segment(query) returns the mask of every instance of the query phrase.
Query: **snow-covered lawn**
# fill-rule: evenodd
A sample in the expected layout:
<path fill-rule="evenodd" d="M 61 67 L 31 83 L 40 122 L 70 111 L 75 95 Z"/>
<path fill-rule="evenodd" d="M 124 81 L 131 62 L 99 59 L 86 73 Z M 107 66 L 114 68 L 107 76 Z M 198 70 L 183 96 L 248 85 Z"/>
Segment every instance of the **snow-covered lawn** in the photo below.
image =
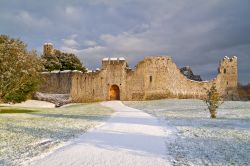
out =
<path fill-rule="evenodd" d="M 158 122 L 157 118 L 139 110 L 127 107 L 119 101 L 110 101 L 101 103 L 105 106 L 112 108 L 116 112 L 103 125 L 79 137 L 66 146 L 59 149 L 47 156 L 31 163 L 31 166 L 83 166 L 168 166 L 169 164 L 165 154 L 166 150 L 164 141 L 165 133 L 163 127 Z"/>
<path fill-rule="evenodd" d="M 5 104 L 1 103 L 0 106 L 15 107 L 23 107 L 28 108 L 26 107 L 35 108 L 54 108 L 55 106 L 55 104 L 48 102 L 44 101 L 32 100 L 28 100 L 26 101 L 21 103 L 11 104 Z"/>
<path fill-rule="evenodd" d="M 167 156 L 173 165 L 223 165 L 221 166 L 230 165 L 250 165 L 250 102 L 230 101 L 223 104 L 218 111 L 218 119 L 209 119 L 209 112 L 205 108 L 205 104 L 199 100 L 158 100 L 156 101 L 128 102 L 123 102 L 128 106 L 143 110 L 158 117 L 162 123 L 166 126 L 166 132 L 171 133 L 166 139 Z"/>
<path fill-rule="evenodd" d="M 75 137 L 85 132 L 96 125 L 100 124 L 103 120 L 111 115 L 113 111 L 109 108 L 102 106 L 97 103 L 92 104 L 76 104 L 67 106 L 60 108 L 27 108 L 30 109 L 35 110 L 35 112 L 24 113 L 0 114 L 0 165 L 21 165 L 25 162 L 34 157 L 44 153 L 48 152 L 52 149 L 58 147 L 66 142 L 70 139 Z M 7 107 L 9 109 L 20 109 L 20 107 Z M 5 107 L 1 106 L 0 109 L 4 109 Z"/>

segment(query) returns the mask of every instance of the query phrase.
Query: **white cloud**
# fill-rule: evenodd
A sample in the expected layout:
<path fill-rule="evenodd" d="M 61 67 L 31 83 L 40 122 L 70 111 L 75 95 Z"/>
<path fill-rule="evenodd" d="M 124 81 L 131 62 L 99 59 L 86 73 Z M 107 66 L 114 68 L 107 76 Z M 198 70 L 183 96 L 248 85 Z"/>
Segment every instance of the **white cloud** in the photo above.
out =
<path fill-rule="evenodd" d="M 79 44 L 76 40 L 77 36 L 78 35 L 74 34 L 64 39 L 62 39 L 62 44 L 61 49 L 65 51 L 70 52 L 76 53 L 77 51 L 78 46 L 79 48 Z"/>
<path fill-rule="evenodd" d="M 79 17 L 83 15 L 82 9 L 77 7 L 71 6 L 66 6 L 65 8 L 65 12 L 66 16 L 67 16 L 72 19 L 76 19 L 81 18 Z"/>
<path fill-rule="evenodd" d="M 92 47 L 97 45 L 97 42 L 90 40 L 86 40 L 85 42 L 84 40 L 84 45 L 89 46 L 87 47 Z"/>
<path fill-rule="evenodd" d="M 109 6 L 115 6 L 119 5 L 124 1 L 124 2 L 128 0 L 125 0 L 122 1 L 118 0 L 87 0 L 88 3 L 92 5 L 98 5 L 103 4 Z"/>
<path fill-rule="evenodd" d="M 78 46 L 79 45 L 75 39 L 62 39 L 63 45 L 63 46 L 74 47 Z"/>
<path fill-rule="evenodd" d="M 18 15 L 18 16 L 16 17 L 21 19 L 19 20 L 23 22 L 29 26 L 42 27 L 40 28 L 46 27 L 51 25 L 51 21 L 47 18 L 37 18 L 32 16 L 29 12 L 25 11 L 21 11 Z"/>
<path fill-rule="evenodd" d="M 128 33 L 124 33 L 117 35 L 105 34 L 100 36 L 100 39 L 105 42 L 103 43 L 108 47 L 117 51 L 126 52 L 134 52 L 147 51 L 150 44 L 147 40 L 138 37 L 130 34 Z"/>
<path fill-rule="evenodd" d="M 9 19 L 9 20 L 19 24 L 20 25 L 25 26 L 25 27 L 30 29 L 33 28 L 43 29 L 44 28 L 49 28 L 53 24 L 51 20 L 45 17 L 40 17 L 33 15 L 29 12 L 24 10 L 21 10 L 15 13 L 7 13 L 3 14 L 3 17 L 5 17 L 5 19 Z"/>
<path fill-rule="evenodd" d="M 78 54 L 79 52 L 79 50 L 78 49 L 70 48 L 72 47 L 63 46 L 59 48 L 61 49 L 59 50 L 62 50 L 64 52 Z"/>
<path fill-rule="evenodd" d="M 105 55 L 105 51 L 107 54 L 107 50 L 108 51 L 106 47 L 100 46 L 93 46 L 95 47 L 90 47 L 82 50 L 78 50 L 78 53 L 85 55 L 92 56 L 101 56 Z"/>

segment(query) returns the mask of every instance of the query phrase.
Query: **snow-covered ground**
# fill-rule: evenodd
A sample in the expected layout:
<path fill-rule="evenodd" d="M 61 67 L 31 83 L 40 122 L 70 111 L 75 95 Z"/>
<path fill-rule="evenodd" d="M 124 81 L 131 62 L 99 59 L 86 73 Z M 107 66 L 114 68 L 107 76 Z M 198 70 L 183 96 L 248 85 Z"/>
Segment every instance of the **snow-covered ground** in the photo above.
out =
<path fill-rule="evenodd" d="M 54 108 L 55 106 L 55 104 L 48 102 L 44 101 L 32 100 L 28 100 L 26 101 L 21 103 L 11 104 L 0 104 L 0 106 L 16 107 L 20 107 L 35 108 Z"/>
<path fill-rule="evenodd" d="M 218 110 L 218 119 L 210 119 L 209 114 L 203 102 L 198 100 L 158 100 L 156 101 L 128 102 L 123 102 L 128 106 L 143 110 L 158 117 L 162 124 L 166 126 L 166 132 L 170 134 L 165 138 L 165 142 L 167 150 L 167 156 L 171 162 L 171 165 L 222 165 L 220 166 L 234 165 L 245 166 L 250 165 L 250 102 L 232 101 L 224 103 Z"/>
<path fill-rule="evenodd" d="M 187 165 L 219 165 L 223 166 L 230 165 L 250 165 L 250 102 L 225 102 L 218 111 L 218 119 L 210 119 L 209 114 L 203 102 L 198 100 L 157 100 L 157 101 L 123 102 L 130 107 L 126 107 L 120 101 L 105 102 L 101 104 L 110 107 L 116 111 L 104 124 L 102 121 L 112 113 L 111 109 L 104 107 L 97 103 L 93 104 L 78 104 L 68 105 L 61 108 L 31 108 L 37 112 L 13 114 L 0 114 L 0 165 L 93 165 L 168 165 L 174 165 L 178 166 Z M 101 126 L 82 135 L 76 139 L 72 139 L 97 125 Z M 29 107 L 33 105 L 25 103 Z M 138 109 L 129 108 L 133 107 Z"/>
<path fill-rule="evenodd" d="M 164 137 L 166 137 L 166 133 L 163 128 L 159 124 L 157 118 L 150 115 L 139 110 L 127 107 L 119 101 L 111 101 L 109 102 L 104 102 L 103 105 L 110 107 L 116 111 L 108 121 L 103 126 L 85 134 L 65 147 L 59 149 L 54 153 L 52 153 L 48 156 L 40 160 L 35 161 L 32 165 L 37 166 L 53 165 L 54 166 L 69 166 L 73 165 L 78 166 L 167 166 L 169 164 L 166 158 L 166 148 L 164 142 Z"/>
<path fill-rule="evenodd" d="M 62 108 L 37 108 L 40 107 L 50 106 L 47 102 L 38 102 L 30 101 L 32 102 L 27 102 L 20 105 L 15 105 L 15 107 L 9 107 L 9 109 L 20 109 L 23 107 L 27 107 L 24 109 L 31 109 L 36 111 L 36 112 L 8 114 L 0 114 L 0 165 L 23 165 L 32 158 L 47 153 L 56 148 L 63 145 L 71 139 L 76 137 L 97 125 L 102 124 L 104 119 L 110 116 L 113 112 L 112 110 L 97 103 L 91 104 L 76 104 L 65 106 Z M 0 107 L 2 109 L 5 107 Z M 31 107 L 33 108 L 26 108 Z"/>

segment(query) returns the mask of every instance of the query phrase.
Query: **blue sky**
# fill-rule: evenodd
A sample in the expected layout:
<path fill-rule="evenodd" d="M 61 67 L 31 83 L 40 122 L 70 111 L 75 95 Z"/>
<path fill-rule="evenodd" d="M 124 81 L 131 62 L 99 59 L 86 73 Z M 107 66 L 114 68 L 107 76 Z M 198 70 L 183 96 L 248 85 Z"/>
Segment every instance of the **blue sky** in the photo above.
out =
<path fill-rule="evenodd" d="M 244 0 L 167 0 L 77 0 L 73 1 L 65 0 L 56 1 L 48 0 L 39 1 L 31 0 L 0 0 L 0 33 L 8 35 L 12 37 L 19 38 L 29 45 L 30 49 L 35 48 L 40 54 L 42 51 L 42 45 L 46 42 L 52 42 L 55 48 L 76 53 L 86 66 L 93 69 L 100 66 L 102 57 L 124 57 L 128 60 L 130 67 L 134 67 L 135 64 L 146 56 L 157 55 L 170 55 L 179 67 L 190 65 L 196 74 L 200 74 L 203 79 L 212 79 L 217 73 L 218 61 L 225 56 L 232 56 L 236 55 L 238 58 L 239 81 L 243 83 L 250 83 L 250 0 Z"/>

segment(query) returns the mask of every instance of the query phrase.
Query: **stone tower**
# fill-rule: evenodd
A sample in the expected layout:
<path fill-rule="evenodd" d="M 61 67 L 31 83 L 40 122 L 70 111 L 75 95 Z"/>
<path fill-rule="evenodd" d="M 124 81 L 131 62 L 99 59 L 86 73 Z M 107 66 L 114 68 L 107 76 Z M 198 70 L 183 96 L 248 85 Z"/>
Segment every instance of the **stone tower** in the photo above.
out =
<path fill-rule="evenodd" d="M 52 55 L 53 53 L 53 44 L 51 43 L 44 43 L 43 48 L 43 54 L 46 55 Z"/>
<path fill-rule="evenodd" d="M 126 94 L 125 95 L 126 89 L 125 91 L 126 85 L 126 73 L 127 61 L 122 57 L 118 58 L 104 58 L 102 61 L 102 68 L 104 72 L 105 70 L 105 74 L 103 74 L 107 87 L 107 88 L 109 92 L 108 96 L 106 96 L 106 99 L 109 100 L 110 98 L 123 99 L 125 98 Z"/>
<path fill-rule="evenodd" d="M 234 100 L 238 98 L 238 89 L 237 91 L 238 77 L 237 61 L 237 57 L 235 56 L 231 58 L 230 58 L 226 56 L 220 61 L 219 72 L 219 73 L 221 77 L 220 81 L 221 85 L 221 86 L 225 87 L 226 90 L 223 95 L 227 96 L 225 98 L 230 100 Z"/>

